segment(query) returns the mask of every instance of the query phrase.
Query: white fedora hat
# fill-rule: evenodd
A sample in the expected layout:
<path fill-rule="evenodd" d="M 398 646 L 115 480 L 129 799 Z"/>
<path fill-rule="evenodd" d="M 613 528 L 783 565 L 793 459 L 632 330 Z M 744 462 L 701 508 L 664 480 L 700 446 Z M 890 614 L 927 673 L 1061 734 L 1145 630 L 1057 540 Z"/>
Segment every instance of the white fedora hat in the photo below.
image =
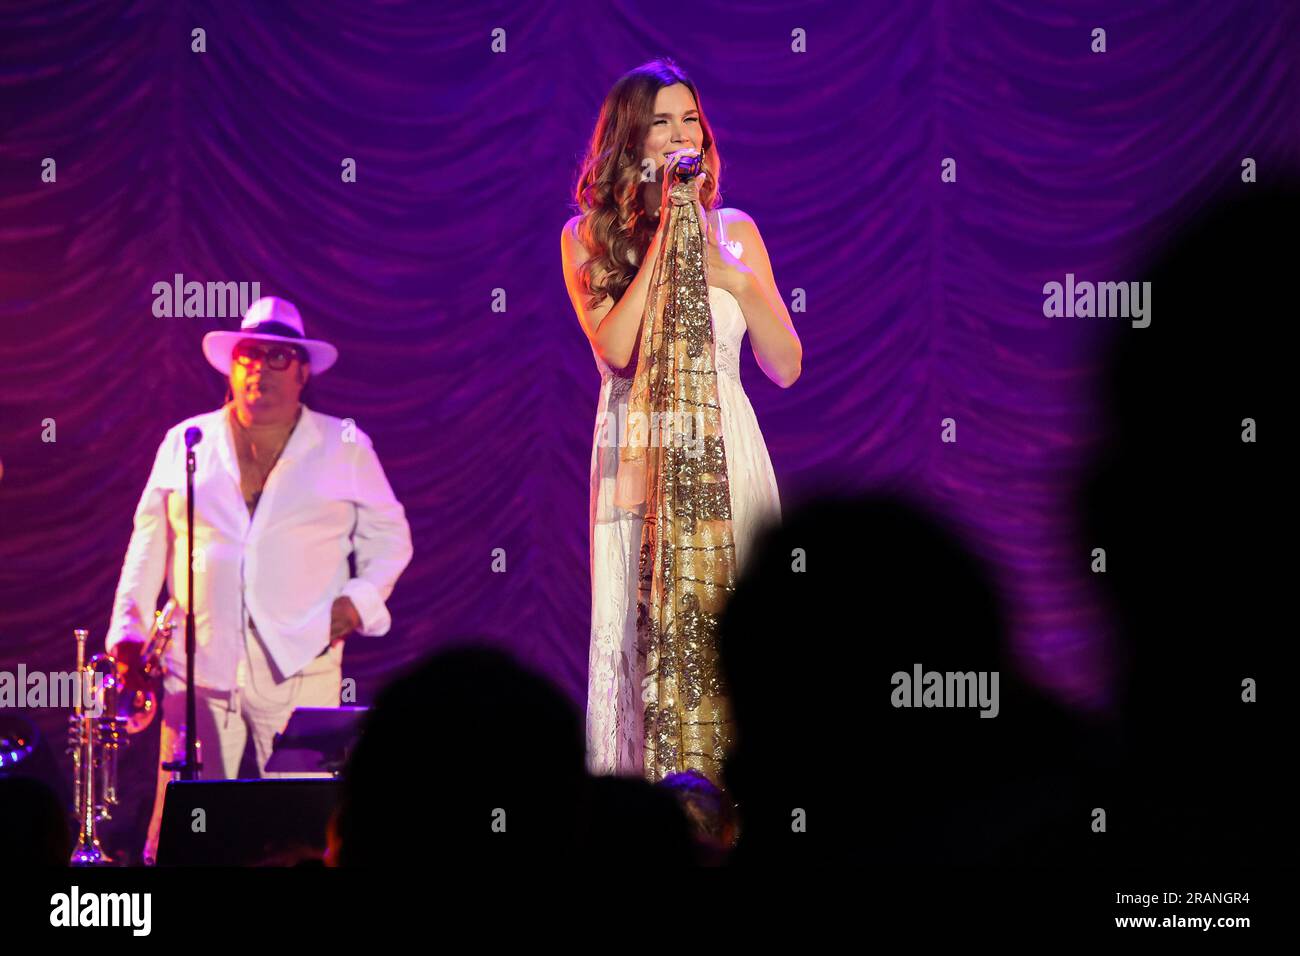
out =
<path fill-rule="evenodd" d="M 243 318 L 240 331 L 213 331 L 205 335 L 202 344 L 204 355 L 212 366 L 225 375 L 229 375 L 232 363 L 232 353 L 236 344 L 245 338 L 288 343 L 298 346 L 308 353 L 312 373 L 318 374 L 327 370 L 337 361 L 338 351 L 334 346 L 324 341 L 306 338 L 301 317 L 296 307 L 288 301 L 275 297 L 264 297 L 252 302 Z"/>

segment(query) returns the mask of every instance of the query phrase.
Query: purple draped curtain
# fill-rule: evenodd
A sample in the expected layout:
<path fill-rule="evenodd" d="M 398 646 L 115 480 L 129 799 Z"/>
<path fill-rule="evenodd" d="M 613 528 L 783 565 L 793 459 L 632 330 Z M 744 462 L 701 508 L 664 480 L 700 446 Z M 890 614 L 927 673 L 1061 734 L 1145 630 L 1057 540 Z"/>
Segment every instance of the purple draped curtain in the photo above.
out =
<path fill-rule="evenodd" d="M 948 511 L 997 570 L 1014 608 L 1015 644 L 1029 676 L 1080 706 L 1105 701 L 1107 676 L 1097 639 L 1105 632 L 1068 507 L 1078 467 L 1093 444 L 1096 349 L 1106 334 L 1134 332 L 1113 320 L 1044 318 L 1042 284 L 1056 279 L 1139 280 L 1142 257 L 1195 209 L 1242 188 L 1241 161 L 1253 157 L 1262 179 L 1297 161 L 1297 7 L 1290 3 L 1158 2 L 952 2 L 779 4 L 576 2 L 493 3 L 217 2 L 5 2 L 0 40 L 0 668 L 69 669 L 77 625 L 101 643 L 136 501 L 165 428 L 221 402 L 225 384 L 200 355 L 200 337 L 237 320 L 155 316 L 156 282 L 248 282 L 298 303 L 311 333 L 339 345 L 340 364 L 311 384 L 313 408 L 354 420 L 370 434 L 412 525 L 417 554 L 390 601 L 395 624 L 387 638 L 351 640 L 345 667 L 366 703 L 385 678 L 462 632 L 502 642 L 584 702 L 589 618 L 587 474 L 599 378 L 560 276 L 559 238 L 577 163 L 605 92 L 620 73 L 659 54 L 675 57 L 696 80 L 723 154 L 723 204 L 746 210 L 760 225 L 782 293 L 806 305 L 791 311 L 805 348 L 802 380 L 785 392 L 764 379 L 746 348 L 741 370 L 771 451 L 786 507 L 818 490 L 902 488 Z M 845 609 L 845 639 L 861 632 L 870 594 Z M 942 420 L 951 418 L 958 442 L 940 442 Z M 1094 28 L 1105 28 L 1107 51 L 1092 53 Z M 956 182 L 940 180 L 946 157 L 956 161 Z M 45 159 L 56 160 L 57 180 L 41 180 Z M 206 52 L 192 51 L 194 29 L 205 30 Z M 37 714 L 53 735 L 63 714 Z M 356 160 L 356 182 L 343 180 L 344 160 Z"/>

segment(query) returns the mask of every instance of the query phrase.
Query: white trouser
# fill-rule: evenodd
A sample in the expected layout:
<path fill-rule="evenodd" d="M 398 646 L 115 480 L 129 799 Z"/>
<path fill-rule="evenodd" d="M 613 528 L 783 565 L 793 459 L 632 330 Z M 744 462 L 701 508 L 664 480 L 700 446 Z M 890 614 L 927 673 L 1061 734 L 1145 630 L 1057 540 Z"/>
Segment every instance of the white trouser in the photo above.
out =
<path fill-rule="evenodd" d="M 274 735 L 282 731 L 296 707 L 336 707 L 340 704 L 342 641 L 308 663 L 299 673 L 286 678 L 280 678 L 250 620 L 245 629 L 245 659 L 239 669 L 238 686 L 231 692 L 215 691 L 199 686 L 196 703 L 202 779 L 236 779 L 248 735 L 252 733 L 259 775 L 266 777 L 301 776 L 332 776 L 327 773 L 267 773 L 264 768 L 271 754 Z M 164 744 L 175 740 L 177 749 L 182 749 L 186 702 L 183 674 L 169 677 L 163 705 Z M 165 761 L 172 759 L 165 745 L 161 759 Z"/>

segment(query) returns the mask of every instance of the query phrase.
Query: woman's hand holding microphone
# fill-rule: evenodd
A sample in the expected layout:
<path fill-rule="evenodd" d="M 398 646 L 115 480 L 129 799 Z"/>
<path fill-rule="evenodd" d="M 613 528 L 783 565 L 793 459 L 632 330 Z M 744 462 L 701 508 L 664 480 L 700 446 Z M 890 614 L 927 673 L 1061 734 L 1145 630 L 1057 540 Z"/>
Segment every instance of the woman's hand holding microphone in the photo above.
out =
<path fill-rule="evenodd" d="M 670 217 L 669 213 L 671 205 L 670 192 L 676 183 L 675 170 L 680 161 L 687 156 L 699 156 L 700 150 L 692 148 L 686 148 L 670 153 L 665 164 L 657 173 L 661 177 L 660 203 L 657 228 L 647 255 L 647 261 L 653 261 L 659 250 Z M 708 232 L 707 219 L 699 198 L 704 176 L 694 176 L 687 184 L 692 189 L 698 217 L 707 238 Z"/>
<path fill-rule="evenodd" d="M 705 240 L 708 263 L 708 284 L 738 294 L 752 273 L 748 266 L 719 243 L 719 236 L 712 230 L 709 218 L 701 203 L 700 194 L 706 176 L 702 172 L 688 181 L 696 207 L 696 211 Z M 661 200 L 658 225 L 648 256 L 651 262 L 658 252 L 669 217 L 670 205 L 670 192 L 675 184 L 675 169 L 684 157 L 701 155 L 699 149 L 687 148 L 671 153 L 662 171 Z"/>

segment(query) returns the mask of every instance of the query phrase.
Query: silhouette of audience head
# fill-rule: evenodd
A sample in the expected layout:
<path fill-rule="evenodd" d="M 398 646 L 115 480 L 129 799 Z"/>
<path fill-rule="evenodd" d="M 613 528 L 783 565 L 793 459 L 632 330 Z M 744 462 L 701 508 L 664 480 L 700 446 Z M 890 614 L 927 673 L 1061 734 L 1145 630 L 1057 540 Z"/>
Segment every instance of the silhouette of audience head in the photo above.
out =
<path fill-rule="evenodd" d="M 688 820 L 671 793 L 642 780 L 609 777 L 587 778 L 581 718 L 564 693 L 502 651 L 464 643 L 433 656 L 383 690 L 371 709 L 344 773 L 339 805 L 330 823 L 326 862 L 337 866 L 422 865 L 438 860 L 487 862 L 505 860 L 553 863 L 558 859 L 605 863 L 690 865 L 700 861 Z"/>
<path fill-rule="evenodd" d="M 763 537 L 720 622 L 720 648 L 739 738 L 726 763 L 725 778 L 740 810 L 740 835 L 733 862 L 861 861 L 990 862 L 1024 844 L 1025 834 L 1042 817 L 1063 813 L 1072 792 L 1064 783 L 1047 792 L 1067 771 L 1072 738 L 1062 715 L 1048 699 L 1022 680 L 1007 648 L 997 591 L 983 567 L 940 520 L 899 499 L 824 499 L 795 510 Z M 925 706 L 927 673 L 955 674 L 946 698 L 963 706 Z"/>
<path fill-rule="evenodd" d="M 0 860 L 6 868 L 14 871 L 33 866 L 65 866 L 69 863 L 73 842 L 69 815 L 52 789 L 42 781 L 34 778 L 0 776 Z"/>
<path fill-rule="evenodd" d="M 698 770 L 690 769 L 668 776 L 659 782 L 659 787 L 673 794 L 690 823 L 701 861 L 712 864 L 722 864 L 737 837 L 735 808 L 729 796 Z"/>
<path fill-rule="evenodd" d="M 440 859 L 502 859 L 572 847 L 579 836 L 578 821 L 584 766 L 584 742 L 579 717 L 565 695 L 501 650 L 465 645 L 438 653 L 382 690 L 368 715 L 344 773 L 339 807 L 332 825 L 330 861 L 341 866 L 387 864 L 425 865 Z"/>
<path fill-rule="evenodd" d="M 707 846 L 699 843 L 685 813 L 671 792 L 637 778 L 598 775 L 585 780 L 582 806 L 581 835 L 573 853 L 588 863 L 661 867 L 710 864 L 718 862 Z"/>

